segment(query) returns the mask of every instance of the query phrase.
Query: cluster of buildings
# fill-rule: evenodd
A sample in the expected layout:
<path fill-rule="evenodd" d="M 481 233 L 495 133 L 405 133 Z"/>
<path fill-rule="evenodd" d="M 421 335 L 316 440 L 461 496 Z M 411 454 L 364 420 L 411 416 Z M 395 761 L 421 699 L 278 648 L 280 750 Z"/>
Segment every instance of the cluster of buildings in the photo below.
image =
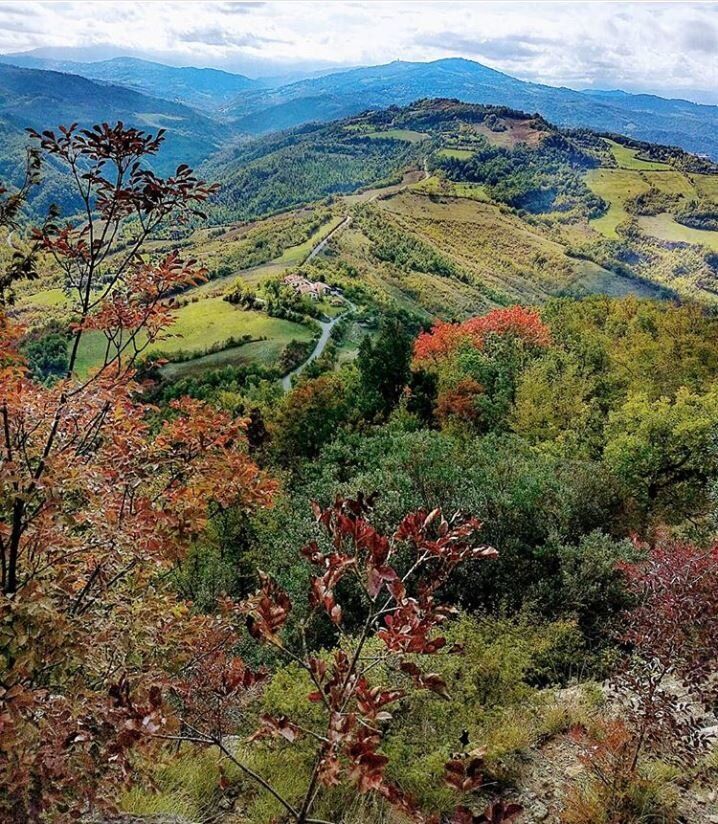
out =
<path fill-rule="evenodd" d="M 298 294 L 309 297 L 313 300 L 318 300 L 335 291 L 326 284 L 322 282 L 313 282 L 300 275 L 292 274 L 285 277 L 283 282 L 294 289 Z"/>

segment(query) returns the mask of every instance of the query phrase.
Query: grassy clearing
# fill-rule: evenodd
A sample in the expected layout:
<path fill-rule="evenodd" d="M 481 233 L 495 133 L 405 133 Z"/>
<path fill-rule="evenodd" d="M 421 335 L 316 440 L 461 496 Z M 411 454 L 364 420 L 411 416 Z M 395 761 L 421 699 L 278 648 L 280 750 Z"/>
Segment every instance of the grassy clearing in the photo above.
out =
<path fill-rule="evenodd" d="M 512 149 L 521 144 L 525 144 L 532 147 L 536 147 L 545 133 L 542 129 L 538 128 L 532 119 L 525 119 L 501 118 L 501 123 L 505 129 L 494 130 L 485 124 L 478 124 L 473 127 L 473 131 L 485 137 L 490 144 L 494 146 Z"/>
<path fill-rule="evenodd" d="M 365 336 L 369 333 L 354 320 L 350 325 L 337 349 L 337 362 L 340 366 L 345 363 L 352 362 L 357 357 L 360 345 Z"/>
<path fill-rule="evenodd" d="M 453 196 L 475 200 L 482 202 L 490 202 L 490 198 L 483 184 L 468 182 L 457 182 L 453 184 Z"/>
<path fill-rule="evenodd" d="M 302 264 L 314 247 L 330 234 L 344 219 L 342 215 L 334 216 L 334 217 L 314 232 L 311 237 L 301 244 L 287 248 L 279 258 L 271 262 L 288 267 L 296 266 Z"/>
<path fill-rule="evenodd" d="M 476 153 L 472 150 L 457 148 L 442 148 L 437 153 L 438 157 L 453 158 L 463 160 L 469 159 Z"/>
<path fill-rule="evenodd" d="M 659 191 L 668 195 L 675 196 L 686 199 L 699 199 L 699 193 L 690 179 L 684 173 L 673 170 L 662 172 L 645 172 L 643 175 L 650 185 Z"/>
<path fill-rule="evenodd" d="M 298 327 L 296 334 L 289 336 L 278 336 L 267 340 L 257 341 L 213 353 L 187 361 L 166 364 L 162 369 L 162 373 L 165 378 L 172 380 L 193 375 L 200 375 L 210 369 L 215 369 L 227 366 L 236 366 L 252 364 L 268 367 L 276 366 L 283 350 L 291 338 L 303 341 L 311 339 L 311 334 L 306 327 Z"/>
<path fill-rule="evenodd" d="M 400 140 L 412 143 L 420 142 L 428 137 L 428 134 L 408 129 L 391 129 L 384 131 L 378 131 L 367 133 L 365 136 L 372 139 L 383 139 Z"/>
<path fill-rule="evenodd" d="M 463 198 L 484 202 L 491 202 L 483 184 L 468 182 L 460 182 L 450 181 L 434 175 L 425 180 L 417 182 L 410 187 L 411 190 L 421 192 L 432 195 L 436 195 L 448 197 Z"/>
<path fill-rule="evenodd" d="M 649 190 L 649 186 L 639 172 L 620 169 L 610 169 L 600 168 L 591 170 L 586 174 L 586 183 L 593 192 L 609 203 L 609 208 L 606 214 L 596 219 L 590 221 L 590 225 L 598 232 L 611 239 L 619 238 L 616 227 L 630 216 L 625 209 L 625 203 L 640 194 Z"/>
<path fill-rule="evenodd" d="M 658 239 L 670 242 L 682 242 L 706 246 L 714 251 L 718 251 L 718 232 L 695 229 L 678 223 L 671 214 L 665 212 L 654 216 L 642 216 L 638 218 L 639 225 L 644 233 Z"/>
<path fill-rule="evenodd" d="M 581 297 L 592 294 L 605 295 L 611 297 L 624 297 L 628 295 L 634 295 L 641 298 L 658 298 L 660 289 L 640 280 L 622 276 L 608 270 L 591 261 L 585 261 L 577 261 L 577 277 L 573 284 L 565 291 L 566 295 Z"/>
<path fill-rule="evenodd" d="M 265 337 L 269 340 L 238 347 L 236 354 L 241 360 L 269 364 L 292 338 L 307 340 L 312 337 L 312 332 L 305 326 L 281 319 L 271 318 L 261 312 L 244 311 L 217 297 L 190 303 L 177 311 L 177 322 L 172 328 L 172 337 L 157 342 L 148 348 L 148 353 L 161 351 L 170 357 L 182 351 L 191 352 L 202 351 L 231 337 L 239 338 L 245 334 L 255 338 Z M 83 374 L 103 360 L 105 349 L 105 338 L 102 333 L 94 332 L 84 335 L 78 358 L 78 373 Z"/>
<path fill-rule="evenodd" d="M 697 174 L 691 176 L 692 183 L 701 196 L 715 203 L 718 203 L 718 175 L 709 175 Z"/>
<path fill-rule="evenodd" d="M 638 157 L 638 150 L 630 148 L 611 140 L 608 140 L 613 155 L 619 168 L 630 170 L 667 170 L 671 168 L 667 164 L 655 161 L 647 161 Z"/>
<path fill-rule="evenodd" d="M 61 288 L 53 288 L 35 292 L 34 294 L 24 295 L 18 298 L 17 303 L 19 307 L 23 307 L 30 306 L 39 308 L 60 306 L 67 303 L 67 297 Z"/>

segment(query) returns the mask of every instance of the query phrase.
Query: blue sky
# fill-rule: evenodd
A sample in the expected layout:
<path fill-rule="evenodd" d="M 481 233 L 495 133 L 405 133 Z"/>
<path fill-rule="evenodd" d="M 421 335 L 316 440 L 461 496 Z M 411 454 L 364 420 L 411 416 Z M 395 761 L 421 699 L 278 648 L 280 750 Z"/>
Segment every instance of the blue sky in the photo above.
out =
<path fill-rule="evenodd" d="M 427 60 L 460 55 L 528 80 L 580 88 L 625 88 L 718 103 L 718 2 L 581 2 L 496 2 L 352 0 L 235 2 L 73 0 L 6 0 L 0 3 L 0 53 L 43 48 L 65 58 L 94 59 L 128 53 L 182 65 L 214 66 L 256 75 L 288 70 L 375 64 L 397 59 Z"/>

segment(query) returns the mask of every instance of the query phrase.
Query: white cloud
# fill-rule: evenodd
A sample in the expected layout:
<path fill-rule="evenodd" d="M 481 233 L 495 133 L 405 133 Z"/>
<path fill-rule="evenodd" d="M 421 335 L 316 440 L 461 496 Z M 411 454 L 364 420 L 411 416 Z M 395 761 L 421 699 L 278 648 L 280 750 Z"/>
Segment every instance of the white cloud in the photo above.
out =
<path fill-rule="evenodd" d="M 526 79 L 574 87 L 616 87 L 698 97 L 713 93 L 718 103 L 718 3 L 584 2 L 455 2 L 367 0 L 235 2 L 231 0 L 171 0 L 104 2 L 97 0 L 64 0 L 60 2 L 27 1 L 0 4 L 0 53 L 44 47 L 83 48 L 111 44 L 116 51 L 164 57 L 178 63 L 261 70 L 261 64 L 366 65 L 398 59 L 429 60 L 447 56 L 464 56 Z"/>

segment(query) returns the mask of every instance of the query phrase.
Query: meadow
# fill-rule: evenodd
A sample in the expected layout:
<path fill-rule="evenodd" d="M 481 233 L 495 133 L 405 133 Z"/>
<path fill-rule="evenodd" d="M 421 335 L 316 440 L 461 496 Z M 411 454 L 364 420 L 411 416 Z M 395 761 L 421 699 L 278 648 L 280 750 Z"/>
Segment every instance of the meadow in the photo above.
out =
<path fill-rule="evenodd" d="M 698 244 L 718 252 L 718 232 L 714 231 L 699 230 L 679 223 L 671 214 L 665 212 L 652 216 L 640 216 L 637 221 L 641 229 L 645 234 L 668 242 Z"/>
<path fill-rule="evenodd" d="M 599 168 L 586 173 L 586 182 L 590 189 L 609 204 L 609 208 L 605 214 L 590 221 L 590 225 L 599 233 L 610 239 L 618 239 L 617 227 L 631 217 L 625 207 L 626 202 L 647 191 L 650 185 L 636 172 L 621 169 Z"/>
<path fill-rule="evenodd" d="M 590 170 L 586 176 L 586 183 L 593 192 L 609 203 L 609 208 L 605 214 L 590 221 L 592 228 L 609 239 L 620 238 L 617 228 L 634 216 L 629 203 L 637 197 L 654 191 L 671 199 L 675 211 L 679 210 L 682 206 L 700 202 L 718 203 L 718 176 L 691 175 L 666 167 L 665 171 L 650 170 L 644 171 L 636 167 L 619 169 L 601 168 Z M 654 215 L 638 215 L 638 225 L 645 234 L 664 241 L 698 244 L 714 250 L 718 247 L 718 232 L 691 228 L 678 222 L 671 213 L 665 212 Z"/>
<path fill-rule="evenodd" d="M 364 136 L 371 139 L 380 140 L 391 140 L 404 141 L 410 143 L 417 143 L 426 139 L 429 135 L 426 133 L 408 129 L 403 129 L 396 128 L 381 131 L 367 132 Z"/>
<path fill-rule="evenodd" d="M 161 353 L 171 358 L 173 354 L 203 352 L 232 338 L 237 339 L 247 335 L 254 339 L 267 338 L 260 345 L 246 344 L 237 348 L 239 360 L 269 366 L 274 364 L 281 349 L 293 339 L 306 341 L 312 339 L 312 332 L 307 326 L 282 319 L 272 318 L 261 312 L 244 310 L 231 304 L 218 296 L 190 302 L 178 309 L 175 322 L 170 336 L 149 346 L 146 351 L 149 355 Z M 102 333 L 92 332 L 84 336 L 78 357 L 78 371 L 84 374 L 104 359 L 106 340 Z"/>
<path fill-rule="evenodd" d="M 639 151 L 612 140 L 607 140 L 610 146 L 611 152 L 615 160 L 618 167 L 622 169 L 646 171 L 659 170 L 669 170 L 671 167 L 664 163 L 650 160 L 645 160 L 639 157 Z"/>

